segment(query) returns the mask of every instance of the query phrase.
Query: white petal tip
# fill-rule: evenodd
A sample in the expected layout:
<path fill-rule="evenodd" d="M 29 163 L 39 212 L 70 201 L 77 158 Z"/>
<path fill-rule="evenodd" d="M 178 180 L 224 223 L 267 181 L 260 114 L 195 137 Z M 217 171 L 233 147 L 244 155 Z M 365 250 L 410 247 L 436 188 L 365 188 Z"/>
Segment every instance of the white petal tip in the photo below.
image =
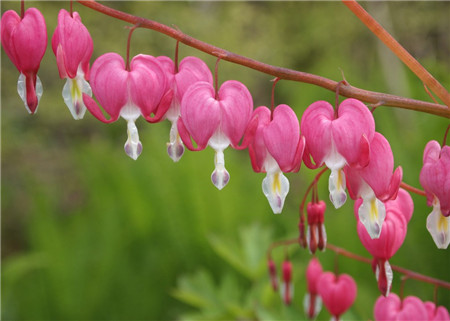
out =
<path fill-rule="evenodd" d="M 216 168 L 213 172 L 211 176 L 211 180 L 214 185 L 220 190 L 222 190 L 228 183 L 230 179 L 230 176 L 228 172 L 225 168 Z"/>
<path fill-rule="evenodd" d="M 450 243 L 450 217 L 446 217 L 442 215 L 440 208 L 440 204 L 438 203 L 433 206 L 433 211 L 428 215 L 427 220 L 427 228 L 431 235 L 438 249 L 447 249 Z"/>
<path fill-rule="evenodd" d="M 181 158 L 183 156 L 184 152 L 185 149 L 183 144 L 181 143 L 167 143 L 167 152 L 169 156 L 174 162 L 178 162 Z"/>
<path fill-rule="evenodd" d="M 142 145 L 140 142 L 136 143 L 135 143 L 128 141 L 125 144 L 124 149 L 127 155 L 131 158 L 135 160 L 139 157 L 142 151 Z"/>
<path fill-rule="evenodd" d="M 280 214 L 284 206 L 284 202 L 289 190 L 289 182 L 287 178 L 283 174 L 280 170 L 272 173 L 267 173 L 267 175 L 262 182 L 262 186 L 263 192 L 269 202 L 269 204 L 274 214 Z"/>

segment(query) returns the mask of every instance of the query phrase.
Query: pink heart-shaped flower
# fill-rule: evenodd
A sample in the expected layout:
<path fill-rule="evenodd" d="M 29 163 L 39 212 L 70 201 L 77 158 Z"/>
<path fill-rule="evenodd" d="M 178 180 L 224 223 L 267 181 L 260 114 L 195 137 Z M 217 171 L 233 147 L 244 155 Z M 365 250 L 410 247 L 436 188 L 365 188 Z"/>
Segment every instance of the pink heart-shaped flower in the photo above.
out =
<path fill-rule="evenodd" d="M 318 101 L 310 105 L 303 114 L 301 122 L 301 133 L 305 136 L 307 149 L 313 158 L 318 167 L 324 162 L 330 161 L 333 153 L 337 152 L 344 158 L 347 164 L 366 166 L 369 157 L 368 152 L 368 143 L 372 140 L 375 130 L 375 126 L 373 116 L 366 106 L 358 100 L 350 98 L 343 101 L 339 106 L 337 119 L 332 105 L 325 101 Z M 310 162 L 305 159 L 305 164 L 311 168 Z"/>
<path fill-rule="evenodd" d="M 424 150 L 423 161 L 424 164 L 420 173 L 420 183 L 424 188 L 427 195 L 428 206 L 432 206 L 435 197 L 439 200 L 441 213 L 445 216 L 450 216 L 450 146 L 445 146 L 441 149 L 440 144 L 436 141 L 429 141 Z"/>
<path fill-rule="evenodd" d="M 55 55 L 56 55 L 58 68 L 61 78 L 76 78 L 79 66 L 83 71 L 86 78 L 88 80 L 89 70 L 89 63 L 93 50 L 93 42 L 89 32 L 82 22 L 78 12 L 73 12 L 71 16 L 66 10 L 61 9 L 58 15 L 58 24 L 52 38 L 52 48 Z"/>
<path fill-rule="evenodd" d="M 419 298 L 412 296 L 408 296 L 402 302 L 396 294 L 392 293 L 386 297 L 380 296 L 377 300 L 374 307 L 374 316 L 375 320 L 380 321 L 405 321 L 412 320 L 410 321 L 428 320 L 428 314 L 424 304 Z"/>
<path fill-rule="evenodd" d="M 350 308 L 356 298 L 357 290 L 356 284 L 352 277 L 346 274 L 342 274 L 338 276 L 331 272 L 324 272 L 320 277 L 317 284 L 317 288 L 318 292 L 321 297 L 324 304 L 330 313 L 338 319 L 346 311 Z"/>

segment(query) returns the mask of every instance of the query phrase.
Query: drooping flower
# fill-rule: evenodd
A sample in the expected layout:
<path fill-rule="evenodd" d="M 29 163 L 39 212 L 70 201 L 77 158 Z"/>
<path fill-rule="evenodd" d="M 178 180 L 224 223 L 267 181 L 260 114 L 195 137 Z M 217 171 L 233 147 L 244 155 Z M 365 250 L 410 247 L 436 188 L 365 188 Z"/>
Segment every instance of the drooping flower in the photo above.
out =
<path fill-rule="evenodd" d="M 230 177 L 228 172 L 225 168 L 224 151 L 230 144 L 234 148 L 246 147 L 249 143 L 244 141 L 241 147 L 239 142 L 246 132 L 250 119 L 253 107 L 253 100 L 251 95 L 247 88 L 240 82 L 234 80 L 230 80 L 223 83 L 217 93 L 210 83 L 201 81 L 194 84 L 190 87 L 184 95 L 181 103 L 180 114 L 177 124 L 178 131 L 183 142 L 188 149 L 194 151 L 204 150 L 208 144 L 215 150 L 215 169 L 211 175 L 211 179 L 214 185 L 220 190 L 228 183 Z M 197 147 L 194 147 L 191 138 L 197 143 Z"/>
<path fill-rule="evenodd" d="M 338 276 L 331 272 L 322 273 L 317 282 L 317 290 L 322 299 L 323 303 L 326 307 L 330 314 L 332 314 L 334 318 L 333 320 L 339 320 L 340 316 L 350 308 L 356 298 L 357 290 L 356 284 L 352 277 L 346 274 L 341 274 Z"/>
<path fill-rule="evenodd" d="M 184 147 L 178 133 L 177 122 L 180 115 L 180 107 L 182 98 L 191 85 L 199 81 L 205 81 L 212 84 L 212 75 L 207 65 L 199 58 L 190 56 L 183 59 L 177 68 L 173 60 L 165 56 L 160 56 L 155 58 L 159 61 L 165 72 L 168 80 L 167 87 L 173 91 L 173 98 L 170 106 L 165 116 L 172 124 L 170 132 L 170 141 L 167 146 L 168 155 L 176 162 L 180 159 L 184 152 Z"/>
<path fill-rule="evenodd" d="M 16 67 L 20 73 L 17 86 L 17 90 L 29 113 L 34 114 L 38 108 L 38 104 L 43 92 L 42 84 L 37 74 L 39 67 L 47 46 L 47 34 L 45 20 L 43 16 L 39 10 L 35 8 L 28 8 L 25 12 L 22 19 L 14 10 L 9 10 L 4 13 L 1 20 L 1 42 L 5 52 Z"/>
<path fill-rule="evenodd" d="M 63 88 L 62 95 L 66 104 L 74 119 L 82 119 L 85 113 L 86 108 L 83 102 L 82 94 L 85 93 L 92 97 L 92 89 L 87 81 L 89 78 L 89 64 L 93 49 L 93 42 L 89 32 L 83 24 L 79 15 L 77 12 L 73 12 L 72 17 L 66 10 L 61 9 L 58 15 L 58 24 L 52 38 L 52 48 L 56 57 L 59 74 L 61 79 L 67 78 L 66 83 Z"/>
<path fill-rule="evenodd" d="M 347 165 L 344 170 L 346 177 L 350 197 L 355 200 L 359 198 L 364 200 L 358 210 L 359 215 L 359 219 L 366 228 L 369 234 L 373 238 L 379 238 L 386 213 L 384 202 L 396 198 L 402 178 L 402 168 L 399 166 L 393 174 L 394 162 L 393 155 L 388 141 L 379 133 L 375 133 L 374 137 L 370 144 L 370 151 L 371 155 L 369 164 L 366 167 L 358 169 Z"/>
<path fill-rule="evenodd" d="M 283 261 L 282 266 L 282 282 L 280 290 L 280 293 L 284 303 L 287 305 L 290 305 L 292 301 L 294 291 L 292 279 L 292 263 L 288 260 L 287 259 Z"/>
<path fill-rule="evenodd" d="M 307 234 L 306 238 L 308 247 L 311 253 L 315 253 L 316 249 L 322 250 L 326 247 L 326 243 L 327 239 L 326 232 L 324 224 L 324 213 L 326 209 L 326 205 L 324 201 L 320 201 L 317 203 L 307 203 L 307 215 L 308 223 Z"/>
<path fill-rule="evenodd" d="M 450 316 L 448 311 L 446 307 L 442 306 L 440 306 L 436 307 L 435 303 L 428 301 L 424 303 L 424 304 L 428 314 L 428 320 L 433 321 L 450 321 Z"/>
<path fill-rule="evenodd" d="M 269 259 L 268 262 L 268 266 L 269 274 L 271 282 L 271 285 L 274 291 L 278 291 L 278 279 L 277 275 L 275 262 L 271 259 Z"/>
<path fill-rule="evenodd" d="M 398 193 L 398 197 L 394 200 L 387 201 L 385 204 L 386 208 L 386 217 L 383 223 L 380 237 L 376 239 L 372 239 L 364 226 L 359 219 L 358 209 L 363 200 L 360 199 L 355 202 L 355 215 L 358 219 L 357 228 L 358 235 L 362 243 L 369 253 L 374 257 L 372 267 L 377 279 L 379 289 L 382 295 L 387 296 L 392 285 L 393 273 L 389 260 L 403 244 L 407 231 L 407 225 L 412 215 L 414 206 L 411 196 L 405 190 L 400 189 Z"/>
<path fill-rule="evenodd" d="M 263 192 L 267 198 L 272 209 L 275 214 L 281 213 L 284 203 L 285 198 L 289 190 L 289 182 L 282 172 L 297 172 L 300 168 L 304 147 L 304 137 L 300 136 L 299 124 L 295 112 L 287 105 L 281 104 L 274 109 L 273 116 L 270 110 L 264 106 L 260 106 L 253 111 L 252 120 L 258 123 L 253 139 L 249 145 L 249 154 L 254 172 L 266 172 L 267 174 L 263 181 L 262 186 Z"/>
<path fill-rule="evenodd" d="M 317 258 L 313 257 L 310 261 L 306 270 L 307 292 L 304 298 L 304 309 L 305 313 L 309 319 L 314 319 L 321 310 L 322 302 L 321 298 L 318 292 L 317 284 L 320 277 L 323 272 L 322 267 L 320 263 Z"/>
<path fill-rule="evenodd" d="M 361 168 L 365 167 L 369 163 L 370 153 L 369 145 L 375 133 L 375 125 L 373 117 L 371 113 L 368 109 L 361 101 L 351 98 L 345 100 L 340 104 L 336 115 L 331 104 L 325 101 L 318 101 L 310 105 L 305 111 L 301 120 L 301 131 L 306 140 L 306 146 L 303 160 L 308 168 L 317 168 L 324 164 L 331 169 L 331 174 L 329 180 L 330 199 L 336 208 L 341 207 L 347 199 L 345 189 L 346 184 L 344 174 L 342 170 L 346 164 L 354 167 Z M 315 166 L 310 159 L 311 155 L 315 163 Z"/>
<path fill-rule="evenodd" d="M 403 299 L 403 301 L 394 293 L 390 293 L 387 297 L 381 296 L 378 298 L 374 306 L 374 319 L 377 321 L 410 321 L 429 320 L 427 311 L 423 302 L 418 298 L 414 296 L 409 296 Z"/>
<path fill-rule="evenodd" d="M 424 189 L 427 195 L 427 202 L 428 206 L 433 206 L 433 210 L 429 215 L 427 219 L 427 228 L 432 236 L 437 248 L 446 249 L 450 243 L 450 146 L 444 146 L 441 150 L 441 147 L 437 141 L 430 141 L 425 148 L 423 158 L 423 166 L 420 175 L 420 182 Z"/>
<path fill-rule="evenodd" d="M 86 107 L 96 118 L 105 123 L 115 122 L 120 116 L 127 121 L 128 137 L 124 147 L 127 155 L 134 159 L 140 155 L 142 148 L 135 122 L 138 117 L 143 116 L 148 122 L 156 122 L 161 120 L 170 105 L 172 94 L 171 90 L 165 94 L 166 82 L 166 77 L 158 62 L 154 57 L 146 55 L 137 55 L 131 61 L 129 70 L 126 69 L 125 64 L 121 56 L 115 53 L 108 53 L 101 56 L 93 63 L 90 75 L 90 82 L 95 96 L 106 113 L 110 115 L 110 119 L 106 118 L 99 107 L 91 97 L 84 93 L 83 98 Z"/>

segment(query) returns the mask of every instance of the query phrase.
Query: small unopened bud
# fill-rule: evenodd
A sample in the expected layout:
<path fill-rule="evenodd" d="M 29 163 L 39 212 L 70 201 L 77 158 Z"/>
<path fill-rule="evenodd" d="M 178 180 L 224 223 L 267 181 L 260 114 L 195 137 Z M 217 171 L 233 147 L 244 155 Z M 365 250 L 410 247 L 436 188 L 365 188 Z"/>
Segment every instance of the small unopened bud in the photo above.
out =
<path fill-rule="evenodd" d="M 276 271 L 276 267 L 274 261 L 271 259 L 269 259 L 268 264 L 269 275 L 271 280 L 271 284 L 274 291 L 278 291 L 278 280 Z"/>
<path fill-rule="evenodd" d="M 286 305 L 289 305 L 292 301 L 293 293 L 292 274 L 292 264 L 289 260 L 285 260 L 282 265 L 283 285 L 282 283 L 281 291 L 281 295 L 283 300 Z"/>

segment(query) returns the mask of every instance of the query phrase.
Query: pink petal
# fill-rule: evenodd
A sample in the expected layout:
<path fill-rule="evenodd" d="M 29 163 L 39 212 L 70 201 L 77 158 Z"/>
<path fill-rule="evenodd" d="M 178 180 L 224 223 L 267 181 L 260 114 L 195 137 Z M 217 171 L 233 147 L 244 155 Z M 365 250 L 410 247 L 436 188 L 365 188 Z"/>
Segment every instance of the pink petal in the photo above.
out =
<path fill-rule="evenodd" d="M 198 145 L 200 149 L 204 149 L 207 145 L 209 140 L 220 124 L 221 116 L 220 104 L 215 98 L 215 91 L 211 84 L 204 82 L 197 82 L 189 88 L 183 97 L 181 104 L 180 112 L 184 127 Z M 189 143 L 181 136 L 184 143 L 188 146 Z"/>
<path fill-rule="evenodd" d="M 251 161 L 254 172 L 263 172 L 266 170 L 263 168 L 267 153 L 267 148 L 264 141 L 264 131 L 267 126 L 271 120 L 271 112 L 266 106 L 261 106 L 256 108 L 253 112 L 252 119 L 257 119 L 257 128 L 255 133 L 254 138 L 248 148 Z"/>
<path fill-rule="evenodd" d="M 331 150 L 331 123 L 334 118 L 334 111 L 332 105 L 325 101 L 317 101 L 310 105 L 303 114 L 300 125 L 302 134 L 305 138 L 306 142 L 306 148 L 308 152 L 312 157 L 317 166 L 317 167 L 321 166 L 325 158 Z M 305 165 L 311 168 L 311 162 L 305 161 Z"/>
<path fill-rule="evenodd" d="M 443 306 L 436 307 L 436 305 L 432 302 L 428 301 L 424 303 L 424 304 L 428 314 L 428 320 L 437 321 L 450 321 L 450 316 L 448 310 Z"/>
<path fill-rule="evenodd" d="M 238 145 L 245 131 L 250 120 L 253 109 L 253 100 L 251 95 L 247 88 L 240 82 L 234 80 L 230 80 L 223 83 L 220 88 L 218 94 L 218 100 L 220 104 L 221 112 L 221 129 L 223 132 L 229 139 L 233 147 Z"/>
<path fill-rule="evenodd" d="M 412 216 L 414 209 L 414 204 L 412 199 L 409 193 L 405 190 L 401 188 L 400 188 L 398 192 L 397 198 L 393 200 L 389 200 L 385 202 L 386 209 L 400 215 L 403 215 L 407 222 L 409 222 Z"/>
<path fill-rule="evenodd" d="M 100 108 L 97 104 L 94 99 L 85 93 L 83 93 L 83 101 L 86 107 L 91 113 L 91 114 L 99 120 L 105 123 L 109 123 L 113 122 L 117 120 L 119 116 L 119 114 L 115 115 L 115 116 L 108 119 L 104 116 Z"/>
<path fill-rule="evenodd" d="M 300 138 L 300 131 L 297 117 L 294 111 L 288 106 L 283 104 L 276 107 L 273 113 L 273 119 L 264 131 L 264 141 L 269 152 L 276 161 L 283 172 L 289 172 L 296 168 L 301 162 L 301 155 L 299 159 L 299 147 L 302 155 L 304 143 L 299 146 Z"/>
<path fill-rule="evenodd" d="M 213 85 L 213 78 L 210 70 L 206 64 L 200 59 L 196 57 L 188 56 L 181 61 L 179 65 L 179 72 L 175 76 L 175 80 L 177 88 L 177 94 L 180 101 L 187 90 L 191 85 L 198 81 L 205 81 Z"/>
<path fill-rule="evenodd" d="M 29 8 L 25 13 L 22 21 L 14 11 L 7 11 L 2 18 L 2 43 L 6 52 L 21 73 L 28 74 L 36 74 L 38 70 L 47 46 L 47 34 L 45 21 L 43 16 L 37 8 Z"/>
<path fill-rule="evenodd" d="M 61 9 L 58 15 L 58 25 L 52 39 L 52 48 L 58 59 L 57 49 L 61 45 L 64 64 L 58 63 L 60 75 L 67 74 L 69 78 L 74 78 L 77 74 L 78 68 L 81 63 L 84 73 L 88 74 L 89 65 L 89 61 L 91 57 L 93 49 L 93 42 L 88 30 L 86 28 L 82 23 L 79 15 L 77 12 L 73 12 L 73 18 L 66 10 Z"/>
<path fill-rule="evenodd" d="M 383 201 L 387 200 L 396 195 L 402 176 L 401 169 L 396 171 L 395 175 L 392 174 L 394 163 L 393 155 L 388 141 L 379 133 L 375 133 L 370 145 L 371 155 L 369 164 L 359 172 L 364 181 L 372 188 L 377 198 Z"/>
<path fill-rule="evenodd" d="M 380 296 L 377 300 L 374 307 L 374 314 L 375 320 L 380 321 L 400 320 L 405 321 L 412 320 L 416 321 L 421 320 L 428 320 L 427 311 L 423 302 L 418 298 L 413 296 L 409 296 L 405 298 L 402 303 L 397 294 L 391 293 L 386 297 Z"/>
<path fill-rule="evenodd" d="M 333 123 L 333 139 L 336 145 L 337 150 L 346 160 L 349 165 L 359 164 L 361 156 L 368 157 L 364 154 L 367 149 L 356 148 L 356 146 L 360 146 L 361 138 L 364 135 L 370 143 L 375 133 L 375 125 L 372 113 L 369 110 L 362 102 L 356 99 L 350 98 L 343 101 L 339 106 L 338 113 L 338 118 Z"/>
<path fill-rule="evenodd" d="M 92 88 L 93 93 L 99 102 L 112 119 L 116 119 L 119 117 L 121 109 L 128 101 L 128 71 L 126 71 L 124 62 L 121 56 L 115 53 L 107 53 L 96 59 L 92 66 L 91 73 L 91 79 L 90 83 Z M 82 100 L 86 101 L 86 94 Z M 85 106 L 92 112 L 88 105 Z"/>
<path fill-rule="evenodd" d="M 425 147 L 423 160 L 424 162 L 420 175 L 420 184 L 424 187 L 427 197 L 428 205 L 431 206 L 435 197 L 437 197 L 440 203 L 440 209 L 444 216 L 450 215 L 450 146 L 443 146 L 442 151 L 438 142 L 434 141 L 430 141 Z"/>
<path fill-rule="evenodd" d="M 153 113 L 157 113 L 157 109 L 165 92 L 166 86 L 166 76 L 158 61 L 152 56 L 140 54 L 131 59 L 129 77 L 129 91 L 132 102 L 140 108 L 142 115 L 149 116 Z"/>
<path fill-rule="evenodd" d="M 317 285 L 318 292 L 322 299 L 324 304 L 332 315 L 338 317 L 350 308 L 356 297 L 357 289 L 355 281 L 348 274 L 342 274 L 336 277 L 333 272 L 323 272 L 319 278 Z"/>
<path fill-rule="evenodd" d="M 306 272 L 306 276 L 308 292 L 311 294 L 316 294 L 318 293 L 317 288 L 317 284 L 318 280 L 323 272 L 322 266 L 321 265 L 317 258 L 313 257 L 310 261 L 307 267 Z"/>

